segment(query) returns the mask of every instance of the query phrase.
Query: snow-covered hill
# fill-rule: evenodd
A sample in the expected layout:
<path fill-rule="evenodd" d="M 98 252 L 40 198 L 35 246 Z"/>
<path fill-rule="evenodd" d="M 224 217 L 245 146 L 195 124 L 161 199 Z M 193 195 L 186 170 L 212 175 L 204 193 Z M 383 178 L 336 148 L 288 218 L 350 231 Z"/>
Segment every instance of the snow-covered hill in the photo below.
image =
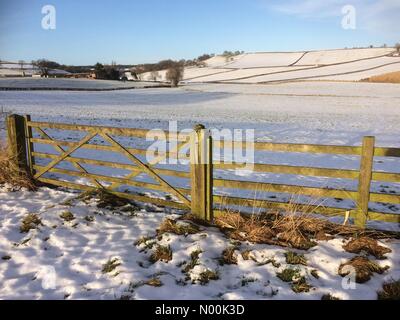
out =
<path fill-rule="evenodd" d="M 281 82 L 300 80 L 328 80 L 359 81 L 366 78 L 390 72 L 400 71 L 400 57 L 393 55 L 395 48 L 365 48 L 363 49 L 347 49 L 316 51 L 298 52 L 247 53 L 231 57 L 217 56 L 205 61 L 205 67 L 191 67 L 185 68 L 183 81 L 189 83 L 196 82 L 217 82 L 250 83 Z M 157 81 L 165 81 L 166 70 L 158 71 Z M 154 74 L 146 73 L 139 75 L 144 80 L 154 80 Z"/>

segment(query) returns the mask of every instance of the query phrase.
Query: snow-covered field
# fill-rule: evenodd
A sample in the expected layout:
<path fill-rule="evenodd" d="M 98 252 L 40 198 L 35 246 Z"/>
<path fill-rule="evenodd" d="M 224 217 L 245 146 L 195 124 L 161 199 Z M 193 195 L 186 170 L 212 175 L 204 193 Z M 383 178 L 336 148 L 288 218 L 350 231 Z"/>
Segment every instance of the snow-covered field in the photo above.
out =
<path fill-rule="evenodd" d="M 389 270 L 380 275 L 374 274 L 372 279 L 351 289 L 346 285 L 347 281 L 337 274 L 339 266 L 356 255 L 343 251 L 342 246 L 346 243 L 340 238 L 327 241 L 319 241 L 317 246 L 305 252 L 294 250 L 307 258 L 307 266 L 301 265 L 291 266 L 285 263 L 285 253 L 289 250 L 276 246 L 233 241 L 226 238 L 218 229 L 201 227 L 199 233 L 183 236 L 167 233 L 157 237 L 156 230 L 165 218 L 176 219 L 178 215 L 171 213 L 167 214 L 153 208 L 131 211 L 99 209 L 94 201 L 84 202 L 74 199 L 77 194 L 43 188 L 35 193 L 21 191 L 12 193 L 0 192 L 0 258 L 0 299 L 189 299 L 320 299 L 326 293 L 340 299 L 375 299 L 384 282 L 400 278 L 399 258 L 400 244 L 399 240 L 381 240 L 380 244 L 393 250 L 384 260 L 375 261 L 382 267 L 388 266 Z M 309 292 L 295 293 L 291 288 L 291 283 L 284 282 L 276 276 L 286 268 L 297 269 L 311 287 Z M 21 220 L 29 214 L 38 214 L 42 223 L 27 233 L 20 233 Z M 152 263 L 149 258 L 159 245 L 170 247 L 172 254 L 171 260 Z M 222 252 L 229 247 L 235 247 L 236 264 L 221 264 Z M 201 274 L 208 271 L 216 273 L 217 279 L 205 281 Z M 193 252 L 197 252 L 199 259 L 185 272 L 181 271 L 191 262 Z M 60 217 L 65 211 L 72 214 L 70 222 Z M 241 253 L 250 250 L 248 261 Z M 104 268 L 109 261 L 116 267 Z M 146 237 L 140 245 L 136 242 Z M 313 270 L 317 270 L 317 279 Z"/>
<path fill-rule="evenodd" d="M 229 58 L 221 56 L 217 56 L 205 61 L 206 67 L 193 67 L 185 68 L 184 81 L 188 83 L 227 82 L 253 84 L 267 82 L 282 82 L 304 80 L 310 80 L 359 81 L 374 76 L 386 73 L 400 71 L 400 56 L 393 56 L 395 49 L 391 48 L 368 48 L 364 49 L 348 49 L 300 52 L 278 52 L 256 53 L 246 53 Z M 165 81 L 165 69 L 159 72 L 158 81 Z M 141 75 L 142 79 L 150 80 L 150 72 Z"/>
<path fill-rule="evenodd" d="M 73 193 L 42 188 L 37 193 L 0 191 L 0 255 L 11 259 L 0 262 L 0 298 L 115 299 L 122 296 L 138 299 L 207 299 L 267 299 L 320 299 L 325 292 L 344 299 L 366 298 L 374 299 L 383 282 L 391 277 L 397 280 L 400 275 L 398 255 L 400 248 L 399 241 L 381 242 L 393 250 L 386 260 L 378 261 L 381 266 L 389 265 L 390 269 L 382 275 L 375 275 L 367 284 L 357 285 L 356 290 L 345 290 L 342 286 L 342 279 L 337 273 L 338 265 L 354 255 L 342 251 L 340 238 L 322 243 L 304 254 L 310 262 L 308 267 L 300 266 L 301 272 L 315 289 L 307 293 L 295 294 L 288 284 L 276 278 L 276 273 L 283 270 L 285 248 L 241 243 L 240 250 L 251 249 L 255 260 L 244 260 L 239 256 L 237 265 L 219 265 L 218 259 L 231 242 L 216 229 L 208 228 L 188 237 L 166 234 L 160 239 L 155 238 L 155 229 L 168 214 L 154 207 L 138 210 L 134 215 L 118 214 L 76 200 L 70 208 L 64 201 L 77 196 Z M 179 128 L 190 128 L 201 122 L 209 128 L 254 129 L 257 141 L 351 145 L 360 145 L 363 136 L 370 135 L 376 136 L 378 146 L 399 147 L 400 124 L 400 91 L 398 85 L 364 83 L 300 82 L 270 85 L 192 84 L 174 89 L 144 89 L 104 92 L 28 91 L 0 91 L 0 108 L 19 114 L 31 114 L 33 120 L 154 129 L 168 129 L 169 121 L 176 120 Z M 312 155 L 287 154 L 284 160 L 279 152 L 256 153 L 256 161 L 262 163 L 300 165 L 349 169 L 358 169 L 358 158 L 347 156 Z M 356 188 L 356 181 L 264 173 L 246 173 L 236 177 L 234 171 L 217 172 L 216 177 L 312 186 Z M 159 262 L 150 265 L 149 256 L 153 249 L 141 251 L 145 247 L 132 244 L 142 236 L 150 236 L 156 244 L 172 246 L 173 258 L 169 263 Z M 28 212 L 40 215 L 43 225 L 27 234 L 19 233 L 20 222 Z M 198 265 L 190 273 L 190 280 L 184 281 L 186 276 L 177 265 L 190 259 L 190 254 L 197 249 L 203 250 Z M 393 158 L 375 159 L 374 170 L 400 173 L 400 160 Z M 55 290 L 44 290 L 41 283 L 48 266 L 54 266 L 57 286 Z M 217 271 L 220 279 L 203 286 L 197 282 L 198 275 L 207 269 Z M 107 261 L 114 258 L 121 264 L 111 273 L 102 273 L 102 268 Z M 65 222 L 58 216 L 66 211 L 71 211 L 75 217 L 72 222 Z M 400 194 L 400 184 L 385 184 L 386 191 Z M 272 257 L 282 264 L 281 268 L 262 263 Z M 157 277 L 163 285 L 156 288 L 144 283 Z M 74 133 L 67 137 L 51 132 L 54 137 L 62 139 L 78 138 L 80 134 Z M 319 269 L 320 279 L 314 278 L 309 274 L 314 269 Z M 234 190 L 219 190 L 224 194 L 243 195 Z M 397 205 L 390 209 L 377 206 L 390 212 L 400 212 Z M 372 190 L 379 191 L 383 186 L 375 182 Z M 121 161 L 110 154 L 109 161 Z M 389 225 L 389 229 L 398 230 L 398 225 Z M 0 137 L 4 137 L 6 132 L 0 130 Z M 52 152 L 44 147 L 38 151 Z M 171 290 L 177 294 L 171 298 Z"/>
<path fill-rule="evenodd" d="M 38 89 L 49 89 L 47 88 L 56 89 L 98 90 L 122 89 L 127 88 L 140 88 L 159 85 L 153 82 L 130 82 L 128 81 L 124 82 L 120 81 L 102 80 L 80 79 L 49 78 L 0 78 L 0 91 L 2 88 L 21 89 L 31 88 Z"/>

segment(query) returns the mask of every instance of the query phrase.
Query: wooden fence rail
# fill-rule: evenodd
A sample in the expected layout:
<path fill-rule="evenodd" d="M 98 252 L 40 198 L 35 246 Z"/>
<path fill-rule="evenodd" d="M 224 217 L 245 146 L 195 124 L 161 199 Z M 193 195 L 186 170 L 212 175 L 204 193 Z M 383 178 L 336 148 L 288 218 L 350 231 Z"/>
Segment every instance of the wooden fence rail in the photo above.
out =
<path fill-rule="evenodd" d="M 260 152 L 324 154 L 357 156 L 360 160 L 359 170 L 256 163 L 252 164 L 252 171 L 257 172 L 302 176 L 349 179 L 357 182 L 357 190 L 310 187 L 297 185 L 214 178 L 214 173 L 244 168 L 243 164 L 213 159 L 213 151 L 226 147 L 242 147 L 242 143 L 233 141 L 213 141 L 210 133 L 202 126 L 196 126 L 191 134 L 178 135 L 175 147 L 168 150 L 155 152 L 155 158 L 150 163 L 139 158 L 147 155 L 147 150 L 126 145 L 116 138 L 133 138 L 140 139 L 159 136 L 151 130 L 92 126 L 42 122 L 32 122 L 30 116 L 9 115 L 7 122 L 9 143 L 18 165 L 21 169 L 28 170 L 35 179 L 46 184 L 87 191 L 101 188 L 121 197 L 152 204 L 186 210 L 190 210 L 201 219 L 210 220 L 230 207 L 238 207 L 245 212 L 246 208 L 273 209 L 287 209 L 293 207 L 293 201 L 281 201 L 220 195 L 217 190 L 252 190 L 258 193 L 279 194 L 294 197 L 311 197 L 316 203 L 307 203 L 295 202 L 296 209 L 329 216 L 344 216 L 354 218 L 354 224 L 364 228 L 368 220 L 372 220 L 396 223 L 400 222 L 400 213 L 389 213 L 372 211 L 370 204 L 376 202 L 392 206 L 400 203 L 400 194 L 370 192 L 372 181 L 400 183 L 400 172 L 378 172 L 373 169 L 374 157 L 400 157 L 400 148 L 387 148 L 375 146 L 375 137 L 364 137 L 362 146 L 343 146 L 307 144 L 291 144 L 258 142 L 252 143 L 254 149 Z M 189 170 L 185 171 L 156 167 L 166 159 L 178 157 L 189 162 Z M 76 155 L 78 151 L 95 152 L 96 156 L 100 154 L 117 154 L 130 162 L 126 163 Z M 69 131 L 80 132 L 79 141 L 67 141 L 53 138 L 49 131 Z M 171 195 L 165 199 L 140 193 L 122 192 L 117 189 L 123 186 L 132 187 L 141 190 L 151 190 Z M 325 198 L 346 199 L 352 200 L 355 206 L 343 208 L 322 205 Z M 169 182 L 170 177 L 186 180 L 186 187 L 176 186 Z M 109 175 L 109 169 L 129 172 L 124 177 Z M 108 169 L 101 174 L 90 172 L 89 165 Z M 59 175 L 74 178 L 85 179 L 89 184 L 59 178 Z M 153 182 L 134 180 L 141 176 L 145 176 Z M 74 170 L 58 166 L 62 163 L 72 166 Z M 47 151 L 38 150 L 37 145 L 47 147 Z M 165 132 L 166 140 L 172 133 Z M 49 153 L 48 148 L 52 148 L 55 153 Z M 100 144 L 93 140 L 101 140 Z M 189 151 L 181 152 L 189 147 Z"/>

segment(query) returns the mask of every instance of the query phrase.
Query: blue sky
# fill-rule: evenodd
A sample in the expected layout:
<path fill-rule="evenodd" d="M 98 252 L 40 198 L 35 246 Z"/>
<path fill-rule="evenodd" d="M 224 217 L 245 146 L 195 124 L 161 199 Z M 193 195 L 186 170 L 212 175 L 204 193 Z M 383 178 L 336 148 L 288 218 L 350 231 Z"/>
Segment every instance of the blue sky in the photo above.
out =
<path fill-rule="evenodd" d="M 285 51 L 338 48 L 386 44 L 391 45 L 400 41 L 397 22 L 400 17 L 400 0 L 394 0 L 133 0 L 44 0 L 0 0 L 0 60 L 27 60 L 45 58 L 62 63 L 80 65 L 99 62 L 108 63 L 114 60 L 118 63 L 129 64 L 152 62 L 168 58 L 176 59 L 196 57 L 203 53 L 220 53 L 225 50 L 264 51 Z M 43 5 L 53 5 L 56 10 L 56 30 L 45 30 L 40 26 L 43 16 L 41 12 Z M 346 30 L 341 27 L 342 15 L 342 6 L 352 4 L 356 10 L 356 30 Z"/>

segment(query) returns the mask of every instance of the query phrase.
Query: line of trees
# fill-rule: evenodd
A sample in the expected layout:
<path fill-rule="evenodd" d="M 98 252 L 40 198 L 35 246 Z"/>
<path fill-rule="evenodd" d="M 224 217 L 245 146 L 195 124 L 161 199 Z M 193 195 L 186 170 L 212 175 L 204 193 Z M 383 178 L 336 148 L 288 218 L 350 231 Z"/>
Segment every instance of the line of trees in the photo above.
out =
<path fill-rule="evenodd" d="M 154 72 L 162 70 L 167 70 L 171 68 L 176 68 L 177 64 L 178 65 L 182 67 L 198 66 L 202 66 L 204 61 L 209 59 L 215 56 L 215 54 L 205 54 L 201 55 L 197 58 L 190 60 L 180 59 L 182 60 L 177 61 L 171 60 L 173 59 L 162 60 L 157 63 L 149 64 L 144 64 L 136 66 L 136 73 Z"/>
<path fill-rule="evenodd" d="M 60 64 L 54 61 L 52 61 L 45 59 L 38 59 L 40 60 L 36 60 L 32 61 L 32 65 L 38 67 L 42 75 L 46 76 L 47 74 L 48 76 L 48 71 L 51 69 L 58 69 L 73 73 L 81 73 L 88 72 L 91 70 L 92 66 L 72 66 Z"/>
<path fill-rule="evenodd" d="M 69 66 L 60 64 L 56 62 L 44 59 L 39 59 L 31 63 L 39 69 L 42 76 L 48 76 L 51 69 L 58 69 L 67 71 L 73 73 L 85 73 L 90 72 L 93 68 L 93 66 Z M 119 80 L 120 74 L 115 62 L 112 62 L 111 65 L 104 65 L 98 62 L 94 67 L 94 71 L 96 75 L 96 78 L 100 79 L 115 80 Z"/>
<path fill-rule="evenodd" d="M 110 66 L 104 66 L 104 65 L 100 63 L 96 63 L 94 67 L 95 72 L 96 76 L 97 79 L 116 80 L 120 80 L 120 75 L 119 71 L 116 67 L 116 65 L 114 61 Z"/>

